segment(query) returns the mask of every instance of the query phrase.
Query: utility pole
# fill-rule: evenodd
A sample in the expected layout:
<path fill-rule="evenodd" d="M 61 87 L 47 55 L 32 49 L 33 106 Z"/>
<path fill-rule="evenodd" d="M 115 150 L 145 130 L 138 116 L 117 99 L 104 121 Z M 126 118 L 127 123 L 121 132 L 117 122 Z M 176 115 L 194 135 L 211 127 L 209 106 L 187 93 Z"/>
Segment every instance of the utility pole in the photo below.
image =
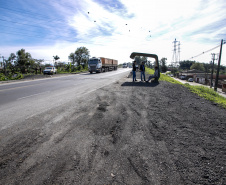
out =
<path fill-rule="evenodd" d="M 214 90 L 217 91 L 218 82 L 219 74 L 220 67 L 221 57 L 222 52 L 223 38 L 221 41 L 220 51 L 218 60 L 218 64 L 216 77 Z"/>
<path fill-rule="evenodd" d="M 211 78 L 210 88 L 212 88 L 213 75 L 214 69 L 214 68 L 215 55 L 217 55 L 215 53 L 211 53 L 212 57 L 212 61 L 213 59 L 212 64 Z"/>

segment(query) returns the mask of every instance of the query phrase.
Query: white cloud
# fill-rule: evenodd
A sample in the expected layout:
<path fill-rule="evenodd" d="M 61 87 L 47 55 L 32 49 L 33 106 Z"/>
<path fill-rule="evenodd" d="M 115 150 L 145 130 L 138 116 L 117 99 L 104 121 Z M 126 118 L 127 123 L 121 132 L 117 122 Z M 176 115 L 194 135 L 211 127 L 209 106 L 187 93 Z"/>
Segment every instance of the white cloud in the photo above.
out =
<path fill-rule="evenodd" d="M 173 42 L 175 38 L 181 42 L 181 60 L 188 59 L 220 44 L 220 39 L 226 39 L 226 38 L 218 38 L 220 34 L 225 36 L 226 26 L 222 26 L 219 21 L 226 20 L 224 0 L 207 1 L 197 0 L 186 1 L 188 0 L 173 0 L 169 1 L 159 0 L 154 0 L 150 1 L 144 0 L 135 1 L 127 0 L 120 0 L 125 7 L 125 10 L 116 12 L 108 10 L 93 0 L 73 1 L 62 1 L 60 5 L 57 1 L 52 4 L 60 14 L 65 16 L 61 18 L 66 20 L 67 27 L 61 29 L 63 34 L 71 36 L 71 40 L 77 38 L 76 42 L 63 42 L 59 39 L 54 45 L 38 46 L 30 47 L 22 44 L 17 50 L 24 48 L 31 53 L 34 58 L 43 58 L 51 60 L 53 55 L 58 55 L 63 60 L 67 60 L 68 55 L 79 47 L 83 46 L 87 47 L 90 51 L 91 56 L 100 56 L 118 59 L 120 63 L 132 60 L 129 57 L 132 51 L 158 54 L 159 58 L 164 57 L 168 58 L 167 63 L 170 64 L 173 54 Z M 201 62 L 209 62 L 211 58 L 210 53 L 194 59 Z M 223 49 L 222 62 L 226 66 L 225 48 Z M 6 45 L 5 51 L 9 52 L 10 48 Z M 216 28 L 217 20 L 220 26 Z M 70 31 L 74 34 L 69 35 Z M 62 7 L 62 3 L 66 5 Z M 14 51 L 11 50 L 9 54 Z"/>

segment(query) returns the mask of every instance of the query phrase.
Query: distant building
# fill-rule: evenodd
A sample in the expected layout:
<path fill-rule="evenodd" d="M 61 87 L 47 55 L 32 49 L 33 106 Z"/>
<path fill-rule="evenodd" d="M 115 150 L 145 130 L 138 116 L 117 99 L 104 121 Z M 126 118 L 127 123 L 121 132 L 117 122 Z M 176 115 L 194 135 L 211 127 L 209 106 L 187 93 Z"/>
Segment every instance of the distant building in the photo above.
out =
<path fill-rule="evenodd" d="M 211 73 L 205 73 L 205 72 L 194 69 L 192 70 L 186 70 L 179 73 L 177 73 L 177 77 L 181 79 L 184 78 L 182 79 L 188 80 L 189 78 L 193 78 L 194 82 L 199 83 L 205 85 L 210 85 L 211 81 Z M 226 79 L 226 75 L 219 75 L 218 83 L 218 87 L 221 88 L 222 88 L 222 85 L 225 84 Z M 216 74 L 213 74 L 213 82 L 212 86 L 216 86 L 215 85 Z"/>

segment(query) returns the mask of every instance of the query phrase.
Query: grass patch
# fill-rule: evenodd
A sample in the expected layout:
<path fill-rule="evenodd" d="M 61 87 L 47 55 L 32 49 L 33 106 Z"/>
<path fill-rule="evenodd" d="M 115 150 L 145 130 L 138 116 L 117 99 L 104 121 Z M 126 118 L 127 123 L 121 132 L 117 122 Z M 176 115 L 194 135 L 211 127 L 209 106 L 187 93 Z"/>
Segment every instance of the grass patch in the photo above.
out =
<path fill-rule="evenodd" d="M 160 73 L 160 77 L 159 80 L 162 81 L 167 81 L 171 83 L 183 85 L 184 84 L 180 82 L 176 80 L 175 80 L 172 78 L 166 75 Z M 146 72 L 149 74 L 154 74 L 155 70 L 149 68 L 145 68 Z"/>
<path fill-rule="evenodd" d="M 194 86 L 187 83 L 184 84 L 164 74 L 160 74 L 160 76 L 159 80 L 162 81 L 167 81 L 171 83 L 178 84 L 182 85 L 187 88 L 192 92 L 198 95 L 199 96 L 204 98 L 212 102 L 214 102 L 220 105 L 224 108 L 226 109 L 226 98 L 220 95 L 212 89 L 208 88 L 209 87 L 199 86 Z M 146 68 L 146 72 L 149 74 L 154 74 L 154 70 L 152 69 Z"/>
<path fill-rule="evenodd" d="M 207 87 L 201 86 L 193 86 L 187 83 L 182 85 L 186 87 L 187 87 L 190 91 L 199 95 L 199 96 L 204 98 L 212 102 L 214 102 L 220 105 L 225 108 L 226 108 L 226 98 L 220 95 L 216 92 L 215 93 L 214 89 L 211 89 Z"/>

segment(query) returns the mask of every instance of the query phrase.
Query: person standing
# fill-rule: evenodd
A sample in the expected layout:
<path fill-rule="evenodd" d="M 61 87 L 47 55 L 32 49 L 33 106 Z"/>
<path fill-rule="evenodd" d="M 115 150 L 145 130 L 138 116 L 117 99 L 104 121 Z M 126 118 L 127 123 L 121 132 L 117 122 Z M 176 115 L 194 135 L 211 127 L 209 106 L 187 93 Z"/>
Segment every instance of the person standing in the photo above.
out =
<path fill-rule="evenodd" d="M 133 70 L 132 68 L 133 76 L 133 82 L 136 81 L 137 81 L 136 78 L 136 61 L 134 61 L 133 64 Z"/>
<path fill-rule="evenodd" d="M 145 82 L 145 66 L 143 61 L 142 64 L 140 66 L 141 77 L 141 81 L 143 81 L 142 79 L 142 75 L 143 77 Z"/>

